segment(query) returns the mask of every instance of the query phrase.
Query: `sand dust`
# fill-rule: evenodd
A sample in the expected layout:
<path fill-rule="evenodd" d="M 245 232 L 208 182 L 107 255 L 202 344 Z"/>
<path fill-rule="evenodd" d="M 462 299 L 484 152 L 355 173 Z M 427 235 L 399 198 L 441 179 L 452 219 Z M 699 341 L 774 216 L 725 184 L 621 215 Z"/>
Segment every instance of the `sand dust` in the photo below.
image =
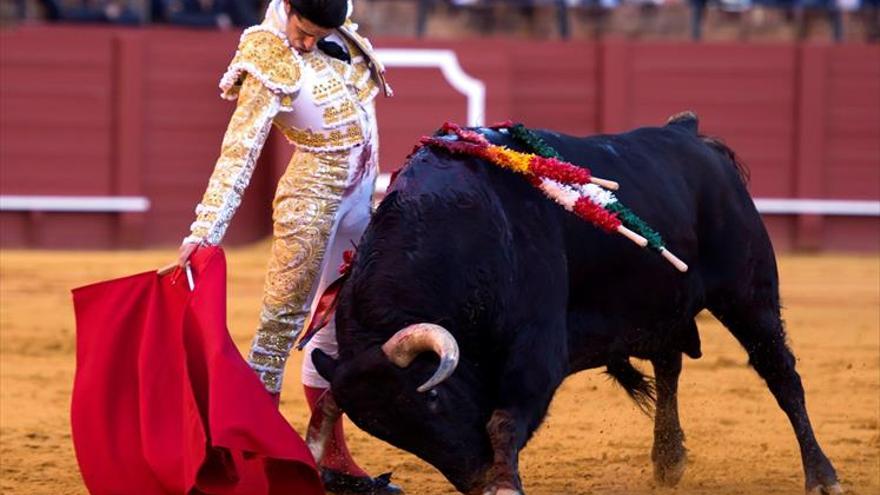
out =
<path fill-rule="evenodd" d="M 696 361 L 686 360 L 680 388 L 681 417 L 690 457 L 689 468 L 677 489 L 656 488 L 651 479 L 650 453 L 652 425 L 618 388 L 597 371 L 584 372 L 568 379 L 557 393 L 548 418 L 520 458 L 523 478 L 528 495 L 688 493 L 707 494 L 802 494 L 803 476 L 795 438 L 787 421 L 761 380 L 747 365 L 745 352 L 712 317 L 700 318 L 704 357 Z M 172 260 L 175 252 L 169 251 L 78 253 L 21 251 L 0 253 L 0 491 L 5 494 L 86 494 L 77 469 L 69 428 L 69 402 L 75 364 L 75 329 L 69 289 L 91 282 L 147 270 Z M 819 441 L 836 466 L 844 486 L 851 494 L 880 494 L 880 259 L 875 256 L 784 256 L 780 261 L 785 318 L 807 393 L 808 407 Z M 240 349 L 245 352 L 256 321 L 268 243 L 229 251 L 229 322 Z M 349 426 L 351 450 L 373 474 L 391 470 L 410 495 L 453 494 L 451 486 L 432 467 Z M 298 376 L 301 353 L 293 354 L 281 410 L 301 433 L 308 418 L 300 391 Z"/>

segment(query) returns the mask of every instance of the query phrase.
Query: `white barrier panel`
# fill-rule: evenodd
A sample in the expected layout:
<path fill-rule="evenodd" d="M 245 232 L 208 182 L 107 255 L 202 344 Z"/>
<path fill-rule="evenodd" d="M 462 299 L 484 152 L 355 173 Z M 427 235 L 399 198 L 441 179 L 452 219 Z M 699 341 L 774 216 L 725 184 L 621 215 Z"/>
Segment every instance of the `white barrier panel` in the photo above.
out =
<path fill-rule="evenodd" d="M 467 126 L 481 126 L 485 124 L 485 84 L 464 72 L 454 51 L 439 49 L 377 49 L 376 53 L 380 61 L 388 67 L 427 68 L 439 68 L 443 76 L 451 86 L 467 97 Z"/>
<path fill-rule="evenodd" d="M 755 198 L 754 201 L 760 213 L 771 214 L 805 214 L 828 215 L 859 216 L 880 216 L 880 201 L 858 200 L 834 200 L 812 199 Z"/>
<path fill-rule="evenodd" d="M 32 211 L 75 212 L 147 212 L 150 207 L 150 201 L 145 197 L 123 196 L 60 196 L 0 195 L 0 211 Z"/>

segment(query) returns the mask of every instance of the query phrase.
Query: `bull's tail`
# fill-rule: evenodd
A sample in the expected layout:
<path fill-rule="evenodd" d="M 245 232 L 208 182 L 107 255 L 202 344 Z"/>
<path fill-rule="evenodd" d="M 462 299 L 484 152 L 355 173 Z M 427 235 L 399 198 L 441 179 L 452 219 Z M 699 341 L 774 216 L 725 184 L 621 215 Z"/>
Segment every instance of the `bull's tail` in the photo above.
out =
<path fill-rule="evenodd" d="M 750 177 L 750 172 L 748 168 L 740 158 L 728 145 L 718 138 L 705 135 L 699 132 L 699 121 L 697 115 L 691 111 L 684 111 L 671 116 L 667 121 L 667 125 L 676 125 L 686 128 L 694 134 L 703 142 L 729 161 L 735 168 L 744 185 L 747 185 Z"/>
<path fill-rule="evenodd" d="M 632 365 L 627 358 L 621 358 L 610 361 L 606 368 L 606 373 L 611 377 L 619 384 L 642 411 L 649 417 L 653 415 L 656 397 L 654 380 L 643 373 Z"/>

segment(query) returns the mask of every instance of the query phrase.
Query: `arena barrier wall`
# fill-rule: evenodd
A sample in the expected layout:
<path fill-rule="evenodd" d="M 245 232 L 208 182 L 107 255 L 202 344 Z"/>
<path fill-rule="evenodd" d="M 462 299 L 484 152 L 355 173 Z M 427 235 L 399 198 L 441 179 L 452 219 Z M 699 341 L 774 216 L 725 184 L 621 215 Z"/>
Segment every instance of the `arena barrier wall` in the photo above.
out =
<path fill-rule="evenodd" d="M 576 42 L 481 39 L 452 42 L 376 38 L 376 48 L 452 50 L 464 72 L 485 85 L 484 123 L 510 120 L 578 135 L 620 131 L 638 126 L 663 124 L 668 116 L 688 108 L 700 114 L 702 132 L 721 137 L 742 156 L 751 171 L 750 190 L 768 212 L 785 202 L 784 213 L 764 214 L 777 249 L 880 251 L 880 46 L 849 44 L 665 43 L 618 40 Z M 166 28 L 128 29 L 93 27 L 26 26 L 0 32 L 0 244 L 4 247 L 73 248 L 147 247 L 177 244 L 187 231 L 215 160 L 233 105 L 218 98 L 217 82 L 236 47 L 238 33 L 197 31 Z M 391 67 L 388 74 L 397 96 L 378 100 L 383 173 L 398 168 L 420 135 L 432 132 L 444 121 L 468 122 L 468 98 L 452 87 L 438 67 Z M 275 181 L 286 165 L 292 149 L 273 132 L 226 240 L 229 245 L 253 241 L 271 233 L 270 207 Z M 817 203 L 811 200 L 837 200 L 845 203 Z"/>

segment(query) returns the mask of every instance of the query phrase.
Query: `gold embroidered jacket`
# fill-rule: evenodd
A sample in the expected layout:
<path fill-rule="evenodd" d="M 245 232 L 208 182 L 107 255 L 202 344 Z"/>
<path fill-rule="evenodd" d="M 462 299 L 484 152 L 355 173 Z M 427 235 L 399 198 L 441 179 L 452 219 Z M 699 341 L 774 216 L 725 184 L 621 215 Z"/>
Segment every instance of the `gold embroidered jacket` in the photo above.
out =
<path fill-rule="evenodd" d="M 196 220 L 191 226 L 191 233 L 184 241 L 214 245 L 219 244 L 248 184 L 258 157 L 273 123 L 300 152 L 322 153 L 346 151 L 363 144 L 375 122 L 374 98 L 381 91 L 390 96 L 390 89 L 385 82 L 382 65 L 378 62 L 368 41 L 357 34 L 355 25 L 348 22 L 336 31 L 346 44 L 352 61 L 348 64 L 318 51 L 300 54 L 289 45 L 285 34 L 263 25 L 251 27 L 242 34 L 237 52 L 220 82 L 221 97 L 239 101 L 225 133 L 219 157 L 202 200 L 196 209 Z"/>

